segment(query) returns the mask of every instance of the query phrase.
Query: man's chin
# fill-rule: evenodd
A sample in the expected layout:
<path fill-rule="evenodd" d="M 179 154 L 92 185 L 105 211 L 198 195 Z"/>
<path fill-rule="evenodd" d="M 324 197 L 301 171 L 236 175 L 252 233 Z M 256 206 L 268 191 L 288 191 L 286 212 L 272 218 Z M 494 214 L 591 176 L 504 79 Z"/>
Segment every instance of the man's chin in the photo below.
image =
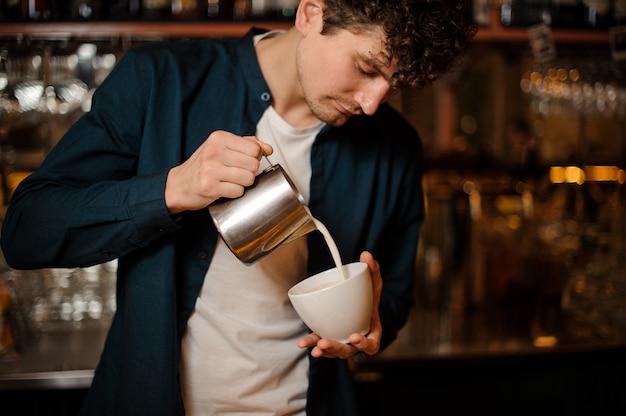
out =
<path fill-rule="evenodd" d="M 344 125 L 350 119 L 351 115 L 346 115 L 339 113 L 340 114 L 333 116 L 335 117 L 323 117 L 325 118 L 318 117 L 322 121 L 327 124 L 333 127 L 339 127 Z"/>
<path fill-rule="evenodd" d="M 353 114 L 342 112 L 334 108 L 325 107 L 319 106 L 309 106 L 313 114 L 321 121 L 331 126 L 335 127 L 339 127 L 345 124 L 353 115 Z"/>

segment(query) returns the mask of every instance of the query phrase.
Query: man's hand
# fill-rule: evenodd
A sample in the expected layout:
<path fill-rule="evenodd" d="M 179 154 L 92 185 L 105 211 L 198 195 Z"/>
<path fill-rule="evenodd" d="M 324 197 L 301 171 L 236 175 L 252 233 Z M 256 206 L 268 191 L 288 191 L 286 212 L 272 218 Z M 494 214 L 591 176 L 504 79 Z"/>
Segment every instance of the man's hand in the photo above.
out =
<path fill-rule="evenodd" d="M 252 185 L 260 165 L 260 160 L 263 154 L 268 155 L 273 152 L 272 147 L 253 136 L 238 136 L 225 131 L 214 131 L 186 162 L 171 169 L 168 174 L 165 190 L 165 202 L 171 215 L 187 210 L 195 210 L 203 208 L 221 197 L 234 198 L 242 195 L 245 187 Z"/>
<path fill-rule="evenodd" d="M 360 261 L 368 264 L 372 278 L 373 292 L 373 309 L 369 333 L 364 336 L 357 333 L 350 335 L 348 344 L 338 342 L 333 340 L 321 338 L 316 334 L 312 333 L 302 338 L 298 342 L 298 347 L 303 348 L 308 348 L 313 347 L 311 353 L 313 357 L 341 358 L 346 359 L 352 356 L 358 352 L 363 352 L 369 355 L 377 353 L 380 347 L 380 342 L 382 334 L 382 327 L 378 310 L 382 289 L 382 281 L 379 264 L 374 259 L 371 253 L 364 251 L 360 257 Z"/>

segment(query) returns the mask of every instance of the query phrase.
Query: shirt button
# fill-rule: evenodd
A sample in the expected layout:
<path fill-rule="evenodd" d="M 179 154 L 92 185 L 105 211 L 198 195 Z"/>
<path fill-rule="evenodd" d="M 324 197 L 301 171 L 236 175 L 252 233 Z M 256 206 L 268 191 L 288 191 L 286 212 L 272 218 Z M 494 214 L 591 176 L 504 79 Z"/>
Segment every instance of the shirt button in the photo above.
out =
<path fill-rule="evenodd" d="M 197 255 L 199 259 L 202 259 L 203 260 L 207 258 L 207 253 L 204 251 L 199 251 Z"/>
<path fill-rule="evenodd" d="M 265 92 L 261 94 L 261 100 L 266 102 L 271 100 L 271 94 L 269 92 Z"/>

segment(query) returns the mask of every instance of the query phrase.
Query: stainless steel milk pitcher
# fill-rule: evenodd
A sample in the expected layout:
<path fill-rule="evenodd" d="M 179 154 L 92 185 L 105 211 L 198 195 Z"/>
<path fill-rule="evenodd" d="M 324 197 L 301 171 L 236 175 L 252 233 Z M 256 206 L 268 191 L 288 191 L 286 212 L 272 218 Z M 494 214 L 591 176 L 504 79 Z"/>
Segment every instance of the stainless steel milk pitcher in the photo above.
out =
<path fill-rule="evenodd" d="M 254 184 L 246 188 L 242 196 L 234 199 L 223 198 L 216 201 L 209 206 L 209 210 L 216 228 L 224 241 L 233 253 L 242 261 L 246 263 L 252 263 L 269 253 L 282 244 L 293 240 L 315 229 L 310 213 L 305 207 L 303 199 L 296 187 L 285 171 L 279 164 L 275 164 L 262 171 L 255 179 Z"/>

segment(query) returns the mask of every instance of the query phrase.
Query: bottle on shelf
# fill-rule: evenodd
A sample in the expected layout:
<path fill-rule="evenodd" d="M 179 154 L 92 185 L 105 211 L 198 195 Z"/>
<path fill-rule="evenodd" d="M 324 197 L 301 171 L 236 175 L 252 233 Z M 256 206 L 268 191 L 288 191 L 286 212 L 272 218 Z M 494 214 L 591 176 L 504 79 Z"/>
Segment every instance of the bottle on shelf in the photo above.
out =
<path fill-rule="evenodd" d="M 626 1 L 622 0 L 614 0 L 612 13 L 613 15 L 613 25 L 619 26 L 626 25 Z"/>
<path fill-rule="evenodd" d="M 96 0 L 71 0 L 70 2 L 69 9 L 67 13 L 67 17 L 72 20 L 101 20 L 103 16 L 102 13 L 102 5 L 104 2 Z"/>
<path fill-rule="evenodd" d="M 504 26 L 521 26 L 525 27 L 543 23 L 549 25 L 551 24 L 551 4 L 552 0 L 504 0 L 501 7 L 501 24 Z"/>
<path fill-rule="evenodd" d="M 233 7 L 232 16 L 233 20 L 240 20 L 249 19 L 251 12 L 251 0 L 234 0 Z"/>
<path fill-rule="evenodd" d="M 48 0 L 22 0 L 22 17 L 31 20 L 50 20 L 53 16 L 52 9 L 49 4 Z"/>
<path fill-rule="evenodd" d="M 596 29 L 605 29 L 612 25 L 611 0 L 582 0 L 584 12 L 584 27 Z M 615 4 L 622 2 L 622 0 L 615 0 Z"/>
<path fill-rule="evenodd" d="M 152 20 L 165 20 L 170 17 L 171 9 L 171 0 L 141 0 L 141 17 L 145 19 Z"/>
<path fill-rule="evenodd" d="M 471 6 L 470 13 L 472 17 L 473 21 L 476 25 L 481 27 L 485 27 L 489 26 L 490 22 L 489 18 L 490 0 L 471 0 Z"/>
<path fill-rule="evenodd" d="M 205 12 L 205 17 L 211 20 L 229 20 L 233 19 L 234 13 L 234 5 L 236 0 L 207 0 Z"/>
<path fill-rule="evenodd" d="M 201 10 L 200 6 L 204 2 L 200 0 L 171 0 L 171 9 L 172 17 L 176 19 L 193 20 L 198 19 L 201 15 L 200 9 Z"/>
<path fill-rule="evenodd" d="M 275 0 L 273 14 L 273 18 L 280 20 L 291 20 L 295 17 L 295 13 L 299 4 L 299 0 Z"/>
<path fill-rule="evenodd" d="M 279 20 L 291 20 L 295 17 L 295 13 L 299 3 L 299 0 L 251 0 L 250 7 L 250 14 L 251 18 L 256 19 Z"/>

